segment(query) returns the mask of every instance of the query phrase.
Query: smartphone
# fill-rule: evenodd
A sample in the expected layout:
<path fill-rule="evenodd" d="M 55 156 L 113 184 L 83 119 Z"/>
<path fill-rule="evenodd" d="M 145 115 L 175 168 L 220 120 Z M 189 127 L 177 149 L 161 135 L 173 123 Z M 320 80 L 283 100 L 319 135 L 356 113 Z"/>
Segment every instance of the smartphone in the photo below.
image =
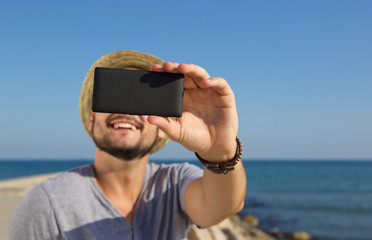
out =
<path fill-rule="evenodd" d="M 181 117 L 183 108 L 184 76 L 185 75 L 181 74 L 136 70 L 132 70 L 112 68 L 104 68 L 99 67 L 95 68 L 93 89 L 92 110 L 94 112 L 115 113 L 137 115 L 154 115 L 168 117 Z"/>

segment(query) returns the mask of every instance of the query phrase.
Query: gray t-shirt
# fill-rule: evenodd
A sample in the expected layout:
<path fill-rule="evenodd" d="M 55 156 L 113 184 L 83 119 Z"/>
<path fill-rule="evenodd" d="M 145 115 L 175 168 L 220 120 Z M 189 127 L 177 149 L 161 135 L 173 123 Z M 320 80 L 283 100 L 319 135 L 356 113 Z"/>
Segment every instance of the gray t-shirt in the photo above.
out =
<path fill-rule="evenodd" d="M 31 240 L 50 239 L 113 239 L 184 239 L 187 231 L 192 223 L 185 212 L 184 197 L 188 184 L 195 179 L 202 176 L 202 170 L 196 166 L 186 163 L 181 164 L 161 165 L 150 163 L 146 167 L 146 174 L 143 188 L 140 195 L 131 225 L 108 200 L 103 194 L 94 181 L 94 176 L 91 166 L 84 166 L 73 169 L 53 179 L 49 179 L 35 187 L 18 205 L 12 216 L 10 226 L 10 240 L 27 239 Z"/>

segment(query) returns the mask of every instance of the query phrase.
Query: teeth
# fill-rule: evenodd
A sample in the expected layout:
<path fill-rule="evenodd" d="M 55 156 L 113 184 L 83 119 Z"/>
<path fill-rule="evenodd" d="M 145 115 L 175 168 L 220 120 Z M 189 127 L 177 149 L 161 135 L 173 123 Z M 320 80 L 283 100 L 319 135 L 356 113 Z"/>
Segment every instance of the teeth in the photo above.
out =
<path fill-rule="evenodd" d="M 136 130 L 136 127 L 133 125 L 129 123 L 115 123 L 113 126 L 114 129 L 127 129 Z"/>

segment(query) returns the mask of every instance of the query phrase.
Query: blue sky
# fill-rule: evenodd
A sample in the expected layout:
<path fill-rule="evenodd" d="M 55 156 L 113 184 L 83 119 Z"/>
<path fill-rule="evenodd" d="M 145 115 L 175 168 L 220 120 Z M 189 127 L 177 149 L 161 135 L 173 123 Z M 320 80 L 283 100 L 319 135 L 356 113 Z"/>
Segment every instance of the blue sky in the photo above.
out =
<path fill-rule="evenodd" d="M 164 60 L 199 64 L 212 75 L 226 78 L 235 92 L 239 116 L 239 136 L 244 142 L 244 159 L 372 159 L 372 1 L 273 1 L 40 1 L 10 1 L 2 3 L 0 11 L 0 159 L 32 158 L 37 159 L 60 159 L 93 158 L 95 147 L 81 125 L 78 108 L 78 101 L 82 82 L 86 73 L 95 60 L 106 53 L 126 49 L 138 50 L 152 54 Z M 172 143 L 151 158 L 192 158 L 194 154 L 182 149 L 178 144 Z"/>

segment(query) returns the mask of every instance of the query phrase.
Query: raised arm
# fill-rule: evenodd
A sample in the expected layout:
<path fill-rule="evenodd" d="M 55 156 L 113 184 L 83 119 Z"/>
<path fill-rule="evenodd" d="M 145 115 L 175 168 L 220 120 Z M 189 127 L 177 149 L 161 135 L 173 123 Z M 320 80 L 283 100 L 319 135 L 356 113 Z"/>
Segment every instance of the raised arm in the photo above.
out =
<path fill-rule="evenodd" d="M 234 158 L 237 150 L 237 143 L 236 139 L 238 130 L 238 119 L 234 95 L 232 90 L 228 84 L 223 78 L 215 77 L 210 77 L 208 73 L 201 67 L 191 64 L 182 64 L 167 62 L 162 65 L 153 65 L 153 71 L 162 71 L 176 73 L 183 73 L 185 76 L 185 84 L 183 114 L 181 118 L 175 119 L 152 116 L 148 117 L 149 122 L 158 126 L 173 140 L 181 144 L 189 150 L 197 153 L 203 159 L 209 162 L 218 162 L 227 161 Z M 227 217 L 239 211 L 243 207 L 246 190 L 246 178 L 244 169 L 241 161 L 239 161 L 234 170 L 230 171 L 226 174 L 217 174 L 205 168 L 203 177 L 192 182 L 186 190 L 185 199 L 186 210 L 190 218 L 197 224 L 204 227 L 213 225 L 221 221 Z"/>

